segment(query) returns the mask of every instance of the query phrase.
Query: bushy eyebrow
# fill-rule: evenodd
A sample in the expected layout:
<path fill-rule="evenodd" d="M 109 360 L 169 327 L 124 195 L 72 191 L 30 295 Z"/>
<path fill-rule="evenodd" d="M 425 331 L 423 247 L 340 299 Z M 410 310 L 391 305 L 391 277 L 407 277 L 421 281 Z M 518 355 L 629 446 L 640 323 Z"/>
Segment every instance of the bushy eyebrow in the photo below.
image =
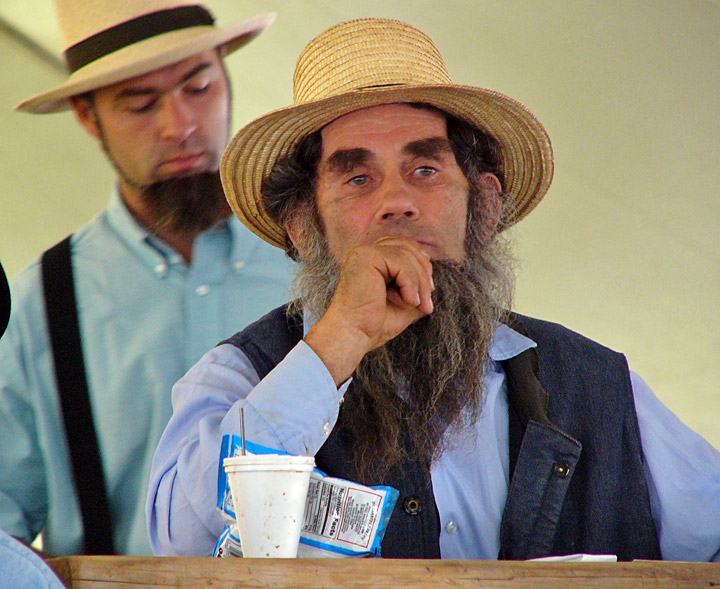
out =
<path fill-rule="evenodd" d="M 328 171 L 338 173 L 344 173 L 350 171 L 356 166 L 367 162 L 373 158 L 372 153 L 367 149 L 363 148 L 339 149 L 329 157 L 325 165 Z"/>
<path fill-rule="evenodd" d="M 114 101 L 120 101 L 124 99 L 139 96 L 144 96 L 156 93 L 157 89 L 151 86 L 145 87 L 140 86 L 138 87 L 129 87 L 125 88 L 114 97 Z M 182 77 L 177 86 L 184 84 L 203 71 L 211 67 L 212 64 L 208 62 L 204 62 L 199 64 Z"/>
<path fill-rule="evenodd" d="M 372 160 L 374 156 L 371 151 L 365 148 L 351 148 L 338 150 L 330 156 L 325 164 L 327 170 L 334 173 L 345 173 L 351 171 L 355 166 L 366 163 Z M 450 144 L 447 138 L 441 137 L 431 137 L 407 143 L 403 148 L 403 154 L 415 157 L 423 157 L 437 160 L 441 154 L 452 153 Z"/>
<path fill-rule="evenodd" d="M 409 143 L 403 148 L 403 153 L 408 155 L 433 159 L 437 159 L 442 154 L 453 152 L 449 140 L 444 137 L 431 137 Z"/>

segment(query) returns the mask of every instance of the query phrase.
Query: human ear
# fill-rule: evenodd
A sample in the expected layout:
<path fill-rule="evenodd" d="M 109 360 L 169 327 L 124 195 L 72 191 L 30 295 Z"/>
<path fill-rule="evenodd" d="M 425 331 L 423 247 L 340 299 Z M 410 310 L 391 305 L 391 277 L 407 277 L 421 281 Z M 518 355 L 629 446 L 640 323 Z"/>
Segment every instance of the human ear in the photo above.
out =
<path fill-rule="evenodd" d="M 287 233 L 289 239 L 296 251 L 302 259 L 303 255 L 303 248 L 301 244 L 303 241 L 301 237 L 301 233 L 296 223 L 291 221 L 287 223 L 284 227 Z"/>
<path fill-rule="evenodd" d="M 491 238 L 498 230 L 503 209 L 502 188 L 499 180 L 493 173 L 486 173 L 481 174 L 479 182 L 478 191 L 480 196 L 483 200 L 483 214 L 481 220 L 481 236 L 484 242 Z"/>
<path fill-rule="evenodd" d="M 96 139 L 101 139 L 102 134 L 98 124 L 97 118 L 90 99 L 82 97 L 74 96 L 69 99 L 77 120 L 86 131 L 90 135 Z"/>
<path fill-rule="evenodd" d="M 288 237 L 297 255 L 301 259 L 305 258 L 305 255 L 309 248 L 311 229 L 309 225 L 309 214 L 305 207 L 300 206 L 292 215 L 290 219 L 284 225 Z"/>
<path fill-rule="evenodd" d="M 315 201 L 311 199 L 294 203 L 283 226 L 286 232 L 288 244 L 295 252 L 294 256 L 288 251 L 296 261 L 309 258 L 307 256 L 312 256 L 322 248 L 326 247 L 324 225 L 318 214 Z"/>

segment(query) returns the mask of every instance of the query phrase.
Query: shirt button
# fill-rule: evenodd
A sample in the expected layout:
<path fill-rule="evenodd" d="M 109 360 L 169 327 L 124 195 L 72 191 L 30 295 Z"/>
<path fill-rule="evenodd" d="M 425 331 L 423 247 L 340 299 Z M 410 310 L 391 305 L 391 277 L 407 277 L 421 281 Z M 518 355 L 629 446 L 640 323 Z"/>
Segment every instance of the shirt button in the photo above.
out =
<path fill-rule="evenodd" d="M 234 269 L 237 271 L 242 270 L 245 266 L 245 262 L 243 261 L 238 261 L 234 263 Z"/>
<path fill-rule="evenodd" d="M 154 270 L 157 274 L 161 275 L 165 273 L 167 270 L 167 265 L 164 263 L 160 263 L 155 266 Z"/>
<path fill-rule="evenodd" d="M 457 531 L 458 527 L 457 523 L 453 520 L 451 520 L 446 524 L 445 528 L 448 533 L 452 535 L 454 535 Z"/>
<path fill-rule="evenodd" d="M 565 463 L 555 463 L 553 467 L 553 473 L 560 478 L 564 479 L 568 477 L 570 473 L 570 466 Z"/>
<path fill-rule="evenodd" d="M 329 422 L 324 422 L 322 428 L 323 433 L 327 436 L 328 435 L 331 433 L 332 429 L 332 428 Z"/>
<path fill-rule="evenodd" d="M 205 284 L 206 285 L 201 285 L 197 287 L 195 291 L 197 295 L 202 296 L 206 295 L 210 292 L 210 288 L 209 286 Z"/>
<path fill-rule="evenodd" d="M 422 508 L 421 502 L 419 498 L 415 496 L 407 496 L 403 501 L 403 509 L 407 514 L 412 516 L 417 515 L 421 512 Z"/>

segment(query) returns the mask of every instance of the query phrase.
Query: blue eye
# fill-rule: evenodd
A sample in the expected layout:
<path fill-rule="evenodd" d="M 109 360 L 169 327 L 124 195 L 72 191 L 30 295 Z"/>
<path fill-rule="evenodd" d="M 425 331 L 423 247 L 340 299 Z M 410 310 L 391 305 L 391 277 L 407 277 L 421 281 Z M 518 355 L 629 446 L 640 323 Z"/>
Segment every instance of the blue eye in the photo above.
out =
<path fill-rule="evenodd" d="M 436 169 L 429 166 L 422 166 L 416 169 L 416 173 L 420 176 L 426 177 L 431 175 L 436 172 Z"/>
<path fill-rule="evenodd" d="M 358 175 L 353 177 L 347 182 L 350 184 L 354 186 L 361 186 L 367 183 L 368 181 L 368 176 L 366 175 Z"/>

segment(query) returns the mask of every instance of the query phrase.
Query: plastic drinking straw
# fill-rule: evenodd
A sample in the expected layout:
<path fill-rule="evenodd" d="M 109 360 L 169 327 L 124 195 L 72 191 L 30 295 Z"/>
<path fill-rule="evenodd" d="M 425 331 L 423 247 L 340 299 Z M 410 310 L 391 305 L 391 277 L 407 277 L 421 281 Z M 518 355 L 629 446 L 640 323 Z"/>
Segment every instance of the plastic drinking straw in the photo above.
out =
<path fill-rule="evenodd" d="M 241 451 L 243 456 L 247 455 L 246 454 L 245 436 L 244 419 L 244 408 L 240 408 L 240 419 L 241 441 Z"/>

